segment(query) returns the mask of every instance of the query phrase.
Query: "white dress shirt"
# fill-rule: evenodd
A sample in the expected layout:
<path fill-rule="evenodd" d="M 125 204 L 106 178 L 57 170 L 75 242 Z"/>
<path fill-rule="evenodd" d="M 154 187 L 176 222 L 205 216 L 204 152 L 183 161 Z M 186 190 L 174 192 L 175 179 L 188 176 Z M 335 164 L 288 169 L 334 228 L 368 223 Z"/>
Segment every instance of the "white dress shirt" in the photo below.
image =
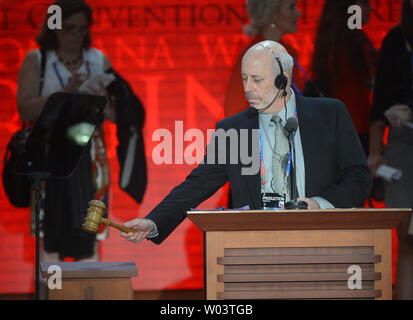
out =
<path fill-rule="evenodd" d="M 271 183 L 273 177 L 272 166 L 272 154 L 275 141 L 275 125 L 271 120 L 275 114 L 269 113 L 259 113 L 259 124 L 261 139 L 263 150 L 263 155 L 265 174 L 265 184 L 261 186 L 261 192 L 274 192 Z M 296 184 L 299 197 L 306 197 L 305 192 L 305 165 L 300 133 L 300 128 L 298 124 L 298 127 L 294 137 L 295 159 L 296 163 L 295 167 L 296 173 Z M 282 120 L 283 127 L 286 123 L 286 118 L 295 117 L 296 105 L 295 92 L 290 87 L 291 94 L 290 98 L 285 107 L 277 114 Z M 321 209 L 331 209 L 335 207 L 332 204 L 324 198 L 316 196 L 311 198 L 319 204 Z M 299 124 L 298 114 L 297 119 Z"/>

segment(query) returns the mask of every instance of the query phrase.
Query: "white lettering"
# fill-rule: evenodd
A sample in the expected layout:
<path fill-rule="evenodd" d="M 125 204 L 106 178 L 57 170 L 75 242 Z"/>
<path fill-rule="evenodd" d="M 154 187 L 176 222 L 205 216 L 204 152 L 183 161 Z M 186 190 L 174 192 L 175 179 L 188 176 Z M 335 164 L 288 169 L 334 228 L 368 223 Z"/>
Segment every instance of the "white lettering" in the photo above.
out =
<path fill-rule="evenodd" d="M 354 13 L 353 15 L 349 17 L 347 22 L 348 28 L 352 30 L 357 29 L 362 29 L 362 10 L 360 6 L 356 5 L 352 5 L 348 7 L 347 13 L 351 14 Z"/>
<path fill-rule="evenodd" d="M 58 289 L 58 290 L 62 289 L 62 271 L 59 265 L 50 265 L 47 272 L 50 274 L 52 274 L 48 279 L 47 284 L 48 282 L 48 288 L 51 290 Z"/>
<path fill-rule="evenodd" d="M 59 5 L 52 5 L 50 7 L 49 5 L 47 12 L 52 15 L 48 18 L 47 23 L 48 28 L 52 30 L 58 29 L 62 29 L 62 11 Z"/>
<path fill-rule="evenodd" d="M 352 290 L 357 289 L 362 289 L 362 270 L 360 266 L 356 265 L 352 265 L 348 267 L 347 273 L 352 274 L 348 279 L 347 284 L 348 284 L 348 288 Z"/>

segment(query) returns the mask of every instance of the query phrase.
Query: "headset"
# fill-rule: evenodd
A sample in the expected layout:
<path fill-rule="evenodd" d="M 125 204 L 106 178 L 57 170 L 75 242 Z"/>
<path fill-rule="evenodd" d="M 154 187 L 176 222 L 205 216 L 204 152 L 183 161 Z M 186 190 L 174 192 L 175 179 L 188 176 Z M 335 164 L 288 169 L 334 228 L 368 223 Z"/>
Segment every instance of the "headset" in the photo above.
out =
<path fill-rule="evenodd" d="M 287 119 L 287 106 L 286 101 L 287 91 L 286 91 L 288 83 L 288 78 L 284 75 L 284 71 L 281 62 L 280 58 L 276 55 L 275 54 L 273 50 L 265 45 L 265 44 L 260 43 L 258 44 L 271 53 L 274 58 L 277 62 L 279 66 L 280 70 L 280 74 L 278 74 L 275 78 L 274 82 L 274 86 L 278 89 L 278 91 L 274 98 L 270 103 L 263 107 L 259 108 L 254 107 L 256 113 L 257 112 L 262 112 L 268 109 L 278 97 L 281 92 L 281 97 L 284 98 L 285 114 L 285 122 Z"/>
<path fill-rule="evenodd" d="M 259 43 L 260 46 L 269 51 L 277 62 L 279 66 L 280 70 L 280 74 L 276 76 L 274 82 L 274 86 L 278 89 L 277 93 L 272 100 L 272 101 L 265 106 L 260 108 L 254 107 L 250 107 L 256 111 L 254 112 L 262 112 L 266 110 L 271 106 L 281 93 L 281 97 L 284 98 L 284 103 L 286 107 L 286 100 L 287 92 L 286 90 L 288 82 L 288 78 L 284 75 L 284 73 L 280 58 L 276 56 L 273 50 L 263 44 Z"/>
<path fill-rule="evenodd" d="M 280 74 L 275 77 L 274 84 L 277 89 L 282 90 L 282 95 L 284 98 L 287 94 L 286 90 L 288 82 L 288 79 L 284 74 L 283 68 L 279 57 L 275 55 L 274 51 L 270 48 L 263 44 L 260 44 L 260 45 L 271 53 L 278 64 L 280 69 Z"/>

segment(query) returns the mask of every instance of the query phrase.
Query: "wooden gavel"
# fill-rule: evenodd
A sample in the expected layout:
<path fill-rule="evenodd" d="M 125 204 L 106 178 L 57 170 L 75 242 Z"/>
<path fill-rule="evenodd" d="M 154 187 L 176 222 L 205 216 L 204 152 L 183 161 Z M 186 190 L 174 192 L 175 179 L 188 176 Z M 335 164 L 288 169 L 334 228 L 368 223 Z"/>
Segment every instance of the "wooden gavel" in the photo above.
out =
<path fill-rule="evenodd" d="M 97 233 L 99 230 L 99 225 L 104 224 L 110 226 L 127 233 L 129 232 L 136 233 L 137 231 L 133 229 L 112 222 L 108 219 L 103 217 L 104 210 L 106 209 L 106 205 L 101 201 L 97 200 L 93 200 L 89 202 L 89 207 L 87 210 L 87 216 L 85 217 L 85 221 L 82 226 L 83 230 L 89 233 Z"/>

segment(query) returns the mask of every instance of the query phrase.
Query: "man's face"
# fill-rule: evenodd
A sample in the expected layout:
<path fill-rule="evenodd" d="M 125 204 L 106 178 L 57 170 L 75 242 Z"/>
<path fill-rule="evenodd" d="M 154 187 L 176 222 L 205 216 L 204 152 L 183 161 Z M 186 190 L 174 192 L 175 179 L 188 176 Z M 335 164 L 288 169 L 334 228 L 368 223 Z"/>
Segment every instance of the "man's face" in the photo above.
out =
<path fill-rule="evenodd" d="M 242 63 L 241 72 L 244 88 L 245 95 L 251 107 L 254 107 L 258 109 L 265 107 L 272 101 L 277 93 L 277 89 L 275 88 L 274 81 L 275 77 L 271 69 L 273 63 L 272 58 L 268 52 L 264 52 L 264 49 L 256 52 L 248 52 L 244 57 Z"/>

